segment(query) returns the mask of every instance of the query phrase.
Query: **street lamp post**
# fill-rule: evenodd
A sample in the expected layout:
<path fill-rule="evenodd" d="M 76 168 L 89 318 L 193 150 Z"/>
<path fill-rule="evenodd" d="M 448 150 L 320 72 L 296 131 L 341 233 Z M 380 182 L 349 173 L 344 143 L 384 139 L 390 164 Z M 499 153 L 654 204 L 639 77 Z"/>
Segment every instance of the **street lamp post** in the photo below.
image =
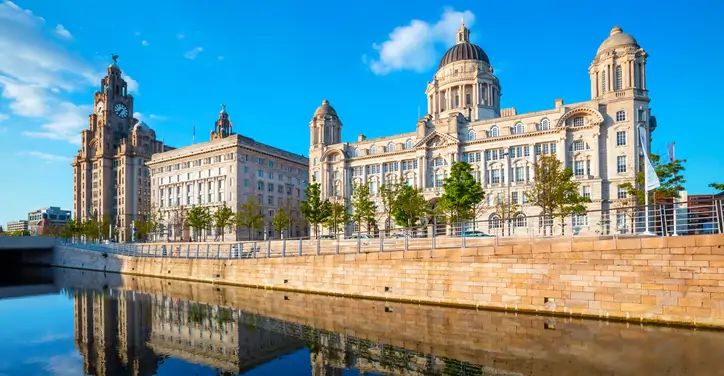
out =
<path fill-rule="evenodd" d="M 506 183 L 507 187 L 507 215 L 506 219 L 508 230 L 508 235 L 511 236 L 511 226 L 510 222 L 511 212 L 511 191 L 510 193 L 512 173 L 509 155 L 510 153 L 507 151 L 502 154 L 506 157 L 507 163 L 506 162 L 507 175 L 507 179 Z"/>

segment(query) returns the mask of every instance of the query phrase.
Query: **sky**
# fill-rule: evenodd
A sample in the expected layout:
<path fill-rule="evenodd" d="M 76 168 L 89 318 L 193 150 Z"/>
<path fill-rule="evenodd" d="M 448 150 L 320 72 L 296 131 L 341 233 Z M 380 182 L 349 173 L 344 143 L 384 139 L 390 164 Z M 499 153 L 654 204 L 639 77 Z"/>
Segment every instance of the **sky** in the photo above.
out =
<path fill-rule="evenodd" d="M 71 160 L 79 148 L 81 130 L 86 129 L 93 98 L 113 54 L 119 54 L 118 62 L 135 98 L 135 116 L 148 124 L 169 146 L 189 146 L 195 125 L 197 142 L 207 140 L 222 104 L 226 104 L 236 132 L 296 153 L 308 154 L 310 120 L 315 109 L 327 98 L 343 120 L 343 141 L 354 141 L 358 134 L 375 137 L 413 131 L 419 114 L 426 113 L 425 89 L 444 51 L 452 45 L 462 17 L 471 31 L 471 40 L 485 50 L 503 87 L 502 107 L 515 107 L 521 113 L 552 108 L 557 97 L 570 104 L 590 99 L 589 66 L 598 47 L 614 25 L 622 26 L 649 54 L 647 78 L 652 110 L 658 121 L 651 151 L 665 153 L 667 143 L 676 142 L 677 159 L 686 159 L 686 187 L 690 194 L 711 193 L 710 182 L 724 182 L 724 118 L 716 111 L 721 108 L 724 76 L 716 73 L 718 62 L 723 60 L 724 23 L 718 17 L 724 13 L 724 1 L 640 0 L 631 9 L 602 11 L 600 2 L 558 0 L 549 2 L 371 0 L 363 2 L 269 0 L 265 1 L 127 0 L 123 2 L 22 0 L 0 1 L 0 224 L 27 217 L 27 211 L 48 206 L 73 207 Z"/>

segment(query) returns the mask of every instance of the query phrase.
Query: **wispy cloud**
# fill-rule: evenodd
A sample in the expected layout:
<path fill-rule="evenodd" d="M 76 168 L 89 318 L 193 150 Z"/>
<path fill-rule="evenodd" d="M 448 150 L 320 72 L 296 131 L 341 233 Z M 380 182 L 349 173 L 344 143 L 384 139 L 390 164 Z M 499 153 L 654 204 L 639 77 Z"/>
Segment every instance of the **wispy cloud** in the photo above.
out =
<path fill-rule="evenodd" d="M 454 43 L 455 32 L 459 27 L 462 18 L 468 26 L 473 26 L 476 16 L 469 10 L 460 12 L 450 8 L 446 8 L 438 20 L 434 22 L 429 22 L 418 20 L 412 20 L 408 25 L 396 27 L 389 35 L 388 39 L 380 43 L 374 43 L 373 47 L 379 56 L 370 58 L 364 54 L 363 60 L 375 74 L 382 75 L 397 71 L 409 70 L 419 72 L 426 71 L 434 66 L 439 55 L 438 46 L 446 47 Z"/>
<path fill-rule="evenodd" d="M 168 119 L 168 117 L 159 115 L 151 114 L 150 113 L 149 118 L 155 120 L 163 121 Z"/>
<path fill-rule="evenodd" d="M 144 116 L 142 113 L 138 112 L 134 112 L 132 116 L 140 121 Z"/>
<path fill-rule="evenodd" d="M 0 122 L 2 122 L 8 119 L 9 119 L 9 115 L 1 113 L 0 114 Z"/>
<path fill-rule="evenodd" d="M 203 50 L 203 48 L 201 47 L 197 47 L 189 51 L 184 54 L 184 58 L 191 60 L 194 60 Z"/>
<path fill-rule="evenodd" d="M 55 155 L 38 151 L 25 151 L 17 153 L 20 156 L 26 156 L 35 158 L 43 160 L 49 162 L 55 162 L 68 161 L 71 159 L 68 157 Z"/>
<path fill-rule="evenodd" d="M 77 351 L 73 351 L 64 355 L 54 355 L 46 358 L 36 357 L 31 358 L 24 361 L 25 364 L 44 364 L 44 371 L 55 376 L 62 376 L 83 375 L 83 358 Z"/>
<path fill-rule="evenodd" d="M 184 39 L 185 37 L 186 36 L 182 33 L 178 33 L 180 34 L 177 34 L 176 38 L 179 39 Z"/>
<path fill-rule="evenodd" d="M 131 93 L 138 94 L 139 90 L 139 86 L 138 82 L 128 75 L 126 75 L 123 77 L 127 84 L 128 91 Z"/>
<path fill-rule="evenodd" d="M 79 133 L 86 123 L 88 114 L 92 110 L 91 106 L 74 104 L 67 95 L 96 85 L 104 73 L 76 55 L 68 52 L 58 42 L 56 38 L 47 38 L 51 32 L 61 37 L 67 30 L 61 25 L 49 28 L 44 19 L 10 1 L 0 2 L 0 51 L 10 51 L 14 53 L 0 53 L 0 86 L 2 101 L 7 104 L 10 115 L 42 121 L 39 129 L 27 128 L 23 135 L 61 140 L 76 144 L 80 143 Z"/>
<path fill-rule="evenodd" d="M 141 43 L 144 46 L 149 46 L 149 42 L 146 40 L 142 40 Z"/>
<path fill-rule="evenodd" d="M 55 32 L 59 37 L 67 39 L 72 39 L 72 35 L 71 34 L 62 24 L 58 24 L 55 29 Z"/>

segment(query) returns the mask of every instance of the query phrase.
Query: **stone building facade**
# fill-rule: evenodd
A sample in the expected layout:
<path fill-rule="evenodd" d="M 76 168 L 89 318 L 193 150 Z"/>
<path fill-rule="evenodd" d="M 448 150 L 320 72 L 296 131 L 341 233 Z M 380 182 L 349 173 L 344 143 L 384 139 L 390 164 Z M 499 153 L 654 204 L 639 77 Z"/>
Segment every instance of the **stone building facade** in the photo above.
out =
<path fill-rule="evenodd" d="M 224 240 L 262 239 L 278 236 L 279 232 L 274 230 L 272 220 L 277 210 L 281 208 L 290 216 L 290 228 L 284 232 L 289 236 L 307 236 L 308 227 L 300 211 L 300 205 L 308 179 L 308 158 L 261 143 L 233 132 L 229 115 L 223 107 L 209 141 L 154 155 L 148 165 L 151 169 L 151 198 L 154 206 L 161 211 L 165 228 L 163 238 L 174 240 L 188 240 L 192 233 L 182 225 L 189 209 L 195 206 L 209 207 L 211 212 L 225 206 L 236 212 L 253 196 L 261 207 L 264 218 L 264 227 L 252 230 L 240 228 L 238 232 L 228 228 L 224 230 Z M 208 229 L 204 237 L 218 237 L 214 230 Z"/>
<path fill-rule="evenodd" d="M 77 220 L 95 219 L 99 220 L 108 219 L 116 226 L 118 241 L 130 241 L 133 221 L 142 219 L 150 212 L 150 172 L 146 165 L 152 154 L 172 149 L 156 138 L 156 133 L 144 123 L 133 117 L 134 99 L 128 92 L 127 82 L 123 79 L 121 71 L 115 61 L 107 68 L 107 74 L 101 81 L 100 90 L 94 93 L 94 113 L 89 115 L 89 127 L 81 132 L 81 148 L 72 162 L 73 172 L 74 203 L 73 210 Z"/>
<path fill-rule="evenodd" d="M 323 197 L 334 199 L 350 199 L 354 184 L 367 184 L 377 198 L 380 185 L 396 180 L 422 189 L 426 198 L 433 201 L 442 194 L 442 184 L 454 161 L 467 161 L 472 165 L 474 176 L 484 187 L 486 198 L 476 220 L 489 220 L 482 230 L 492 232 L 501 226 L 494 204 L 499 200 L 520 205 L 512 220 L 513 226 L 526 233 L 541 225 L 541 208 L 530 205 L 525 194 L 535 179 L 533 166 L 541 155 L 553 154 L 574 171 L 574 178 L 581 183 L 581 194 L 590 198 L 589 210 L 607 210 L 615 207 L 627 194 L 619 185 L 633 180 L 641 165 L 639 132 L 644 132 L 646 143 L 656 124 L 649 110 L 649 95 L 646 85 L 647 54 L 632 36 L 615 26 L 598 49 L 589 68 L 591 100 L 568 104 L 557 98 L 552 108 L 530 113 L 517 113 L 515 108 L 500 108 L 501 86 L 487 55 L 480 47 L 470 42 L 468 29 L 463 23 L 457 32 L 456 44 L 445 53 L 433 78 L 426 88 L 428 113 L 419 119 L 413 132 L 372 139 L 360 134 L 355 142 L 342 142 L 342 123 L 335 109 L 326 100 L 315 112 L 310 124 L 310 173 L 321 185 Z M 602 216 L 611 220 L 611 226 L 623 225 L 626 219 L 620 214 L 608 216 L 599 212 L 573 218 L 571 223 L 584 232 L 608 231 L 600 228 Z"/>

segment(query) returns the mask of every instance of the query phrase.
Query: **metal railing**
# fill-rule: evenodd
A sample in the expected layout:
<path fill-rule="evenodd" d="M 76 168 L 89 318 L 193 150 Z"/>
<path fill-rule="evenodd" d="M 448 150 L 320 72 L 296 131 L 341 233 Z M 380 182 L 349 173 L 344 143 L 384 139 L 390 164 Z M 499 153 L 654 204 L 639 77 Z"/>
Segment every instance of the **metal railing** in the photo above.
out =
<path fill-rule="evenodd" d="M 203 259 L 248 259 L 342 254 L 364 254 L 374 252 L 428 250 L 475 247 L 506 244 L 534 243 L 542 239 L 586 237 L 653 236 L 679 236 L 699 234 L 719 234 L 723 232 L 724 206 L 721 200 L 704 205 L 687 203 L 665 204 L 631 207 L 622 207 L 590 211 L 578 215 L 560 216 L 529 216 L 519 215 L 501 219 L 495 217 L 487 220 L 450 223 L 439 223 L 434 218 L 427 225 L 354 234 L 347 236 L 340 235 L 256 241 L 193 243 L 110 243 L 105 244 L 63 241 L 62 244 L 85 250 L 136 257 Z"/>

